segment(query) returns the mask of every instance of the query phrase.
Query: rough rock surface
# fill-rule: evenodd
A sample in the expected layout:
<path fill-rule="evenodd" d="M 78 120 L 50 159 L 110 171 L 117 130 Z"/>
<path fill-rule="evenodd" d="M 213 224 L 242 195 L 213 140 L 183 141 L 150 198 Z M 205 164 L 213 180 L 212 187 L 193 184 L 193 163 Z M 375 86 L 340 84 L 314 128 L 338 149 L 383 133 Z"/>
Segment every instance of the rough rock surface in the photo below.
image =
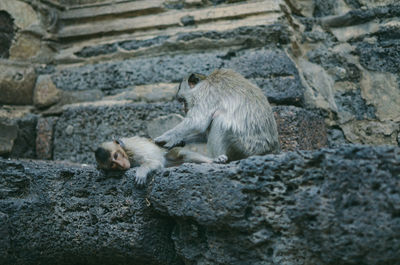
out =
<path fill-rule="evenodd" d="M 6 264 L 233 264 L 397 264 L 400 260 L 400 191 L 400 148 L 392 147 L 344 146 L 336 149 L 323 149 L 315 151 L 287 152 L 277 155 L 257 156 L 225 165 L 202 165 L 188 164 L 155 172 L 149 177 L 147 190 L 133 188 L 131 174 L 105 174 L 90 166 L 34 161 L 0 160 L 0 264 Z"/>
<path fill-rule="evenodd" d="M 0 104 L 28 105 L 33 103 L 33 91 L 35 84 L 36 80 L 36 76 L 34 68 L 30 67 L 4 64 L 0 64 Z"/>
<path fill-rule="evenodd" d="M 328 264 L 399 264 L 399 151 L 395 146 L 400 146 L 400 33 L 400 6 L 397 0 L 138 0 L 132 1 L 96 0 L 0 0 L 0 155 L 4 157 L 66 160 L 83 163 L 94 163 L 93 151 L 99 142 L 117 137 L 137 135 L 154 136 L 178 121 L 172 115 L 181 113 L 181 107 L 171 101 L 179 81 L 190 72 L 209 73 L 216 68 L 233 68 L 261 88 L 272 103 L 278 124 L 282 149 L 296 151 L 273 156 L 255 157 L 227 165 L 185 165 L 155 173 L 147 191 L 132 189 L 131 175 L 105 175 L 91 167 L 49 162 L 0 160 L 0 264 L 277 264 L 281 265 Z M 393 147 L 342 146 L 349 143 L 388 145 Z M 327 146 L 335 149 L 311 150 Z M 206 151 L 200 144 L 195 149 Z"/>
<path fill-rule="evenodd" d="M 25 107 L 21 106 L 17 107 L 3 106 L 0 109 L 0 139 L 1 145 L 0 152 L 2 156 L 17 158 L 35 158 L 36 156 L 35 148 L 36 130 L 38 115 L 30 113 L 31 109 L 30 107 Z"/>
<path fill-rule="evenodd" d="M 177 224 L 172 235 L 177 252 L 187 264 L 396 264 L 400 262 L 400 193 L 398 187 L 400 183 L 400 148 L 389 147 L 345 146 L 337 149 L 323 149 L 312 152 L 290 152 L 277 155 L 254 157 L 226 165 L 212 166 L 190 164 L 165 170 L 162 175 L 156 175 L 149 189 L 150 202 L 155 209 L 174 218 Z"/>
<path fill-rule="evenodd" d="M 180 82 L 183 77 L 192 72 L 208 74 L 215 69 L 223 67 L 236 70 L 262 88 L 272 103 L 301 105 L 304 88 L 301 83 L 298 72 L 294 64 L 284 52 L 277 50 L 257 49 L 243 51 L 217 52 L 198 53 L 186 55 L 164 56 L 127 60 L 114 63 L 102 63 L 78 67 L 73 67 L 61 70 L 53 74 L 52 78 L 56 86 L 61 89 L 71 91 L 90 89 L 94 87 L 103 91 L 108 94 L 113 94 L 117 91 L 135 85 L 152 84 L 162 82 Z"/>
<path fill-rule="evenodd" d="M 182 264 L 176 254 L 170 236 L 174 224 L 171 220 L 156 213 L 148 204 L 144 190 L 133 189 L 132 179 L 116 175 L 106 175 L 92 167 L 51 162 L 38 162 L 7 160 L 0 159 L 0 263 L 14 265 L 39 264 L 157 264 Z"/>
<path fill-rule="evenodd" d="M 55 126 L 54 139 L 54 159 L 59 160 L 67 160 L 82 163 L 94 163 L 94 157 L 93 152 L 101 142 L 115 138 L 124 137 L 129 137 L 133 135 L 147 136 L 147 123 L 152 120 L 166 113 L 179 113 L 181 108 L 177 103 L 127 103 L 123 104 L 114 102 L 107 102 L 100 105 L 92 104 L 72 105 L 67 108 L 59 118 Z"/>

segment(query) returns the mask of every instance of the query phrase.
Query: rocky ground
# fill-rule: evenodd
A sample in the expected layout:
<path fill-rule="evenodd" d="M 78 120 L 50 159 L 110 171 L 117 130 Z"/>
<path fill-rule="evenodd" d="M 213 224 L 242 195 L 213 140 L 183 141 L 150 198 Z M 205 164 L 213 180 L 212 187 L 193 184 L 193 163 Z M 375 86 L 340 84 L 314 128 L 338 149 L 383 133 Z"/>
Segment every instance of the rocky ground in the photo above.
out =
<path fill-rule="evenodd" d="M 130 174 L 106 174 L 90 166 L 39 161 L 0 160 L 0 235 L 0 264 L 286 264 L 397 264 L 400 260 L 400 147 L 386 147 L 343 146 L 336 149 L 323 149 L 316 151 L 287 152 L 282 154 L 253 157 L 225 165 L 201 165 L 189 164 L 156 172 L 151 176 L 145 189 L 136 189 Z"/>
<path fill-rule="evenodd" d="M 1 264 L 343 264 L 400 264 L 398 191 L 399 184 L 400 106 L 400 33 L 400 4 L 395 0 L 167 0 L 133 1 L 83 0 L 1 0 L 0 8 L 0 197 L 0 240 Z M 116 137 L 139 135 L 154 138 L 182 120 L 182 106 L 173 100 L 179 81 L 190 72 L 210 73 L 214 68 L 233 68 L 262 89 L 273 106 L 283 152 L 278 155 L 252 158 L 222 166 L 186 165 L 154 173 L 145 190 L 135 189 L 129 175 L 108 175 L 95 169 L 93 151 L 100 142 Z M 206 152 L 202 143 L 188 146 L 194 150 Z"/>

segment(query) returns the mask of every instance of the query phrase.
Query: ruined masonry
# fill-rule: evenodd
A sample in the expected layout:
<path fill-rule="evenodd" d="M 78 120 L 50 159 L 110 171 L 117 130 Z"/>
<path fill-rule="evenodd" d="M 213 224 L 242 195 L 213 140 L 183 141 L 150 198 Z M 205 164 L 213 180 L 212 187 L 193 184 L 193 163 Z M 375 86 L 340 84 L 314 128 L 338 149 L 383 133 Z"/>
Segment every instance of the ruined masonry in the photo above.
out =
<path fill-rule="evenodd" d="M 106 264 L 250 264 L 300 265 L 305 264 L 400 264 L 400 4 L 394 0 L 45 0 L 0 0 L 0 264 Z M 217 68 L 231 68 L 240 73 L 263 90 L 272 105 L 278 126 L 282 154 L 253 157 L 223 165 L 186 165 L 153 172 L 145 189 L 137 189 L 128 174 L 102 172 L 95 168 L 93 151 L 100 142 L 116 137 L 139 135 L 153 138 L 179 123 L 183 114 L 183 107 L 173 100 L 180 80 L 190 72 L 208 74 Z M 204 143 L 188 145 L 194 151 L 207 152 Z"/>

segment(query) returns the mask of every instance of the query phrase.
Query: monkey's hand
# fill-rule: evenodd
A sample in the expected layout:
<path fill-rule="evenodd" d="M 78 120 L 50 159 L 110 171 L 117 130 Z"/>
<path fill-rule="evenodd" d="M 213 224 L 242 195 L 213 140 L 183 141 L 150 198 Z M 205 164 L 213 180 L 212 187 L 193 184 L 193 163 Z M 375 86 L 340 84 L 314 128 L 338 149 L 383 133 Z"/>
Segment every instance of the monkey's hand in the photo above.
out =
<path fill-rule="evenodd" d="M 148 173 L 152 170 L 147 167 L 141 167 L 143 166 L 136 168 L 135 183 L 139 186 L 143 186 L 146 182 Z"/>
<path fill-rule="evenodd" d="M 181 147 L 185 146 L 185 142 L 183 140 L 179 139 L 174 139 L 171 137 L 170 137 L 162 135 L 158 137 L 154 139 L 154 140 L 156 144 L 165 147 L 163 148 L 171 149 L 175 147 Z"/>
<path fill-rule="evenodd" d="M 229 158 L 225 155 L 221 155 L 219 156 L 213 160 L 213 162 L 219 164 L 223 164 L 227 163 L 228 159 Z"/>

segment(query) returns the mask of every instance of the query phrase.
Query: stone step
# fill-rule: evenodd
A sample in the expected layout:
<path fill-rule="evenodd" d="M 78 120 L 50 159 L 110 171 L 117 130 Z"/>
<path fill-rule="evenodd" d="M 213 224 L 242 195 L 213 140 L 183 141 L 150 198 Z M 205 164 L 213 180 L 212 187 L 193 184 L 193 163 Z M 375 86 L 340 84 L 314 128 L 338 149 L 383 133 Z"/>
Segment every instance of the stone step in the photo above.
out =
<path fill-rule="evenodd" d="M 145 0 L 143 1 L 137 1 L 114 3 L 110 3 L 107 5 L 103 5 L 91 6 L 83 7 L 79 6 L 75 8 L 70 8 L 60 13 L 60 18 L 63 22 L 76 24 L 82 21 L 80 20 L 94 19 L 112 15 L 113 17 L 128 13 L 131 16 L 137 16 L 145 14 L 153 13 L 157 13 L 163 10 L 165 0 Z"/>
<path fill-rule="evenodd" d="M 142 32 L 135 32 L 127 34 L 117 35 L 110 37 L 96 36 L 88 40 L 80 38 L 74 41 L 74 45 L 68 45 L 62 46 L 59 53 L 55 56 L 55 61 L 60 64 L 83 63 L 94 63 L 100 61 L 129 59 L 134 57 L 145 56 L 153 56 L 167 54 L 185 53 L 189 51 L 205 51 L 218 49 L 229 48 L 233 49 L 257 47 L 267 47 L 284 45 L 289 43 L 291 34 L 288 27 L 283 23 L 278 21 L 282 14 L 274 13 L 267 16 L 263 15 L 259 15 L 248 17 L 233 21 L 216 21 L 212 23 L 202 24 L 195 27 L 176 27 L 164 29 L 153 29 Z"/>
<path fill-rule="evenodd" d="M 98 35 L 103 35 L 127 32 L 131 32 L 152 29 L 174 27 L 185 25 L 190 25 L 199 24 L 221 20 L 232 19 L 236 19 L 261 14 L 280 13 L 279 1 L 257 1 L 259 2 L 242 3 L 234 4 L 227 6 L 221 6 L 190 10 L 173 10 L 163 13 L 155 15 L 150 15 L 131 18 L 127 18 L 113 19 L 107 22 L 103 21 L 66 26 L 62 27 L 57 34 L 57 38 L 61 40 L 88 37 Z"/>
<path fill-rule="evenodd" d="M 276 155 L 256 156 L 226 165 L 208 164 L 199 165 L 189 164 L 161 170 L 150 175 L 145 189 L 138 189 L 133 186 L 131 175 L 126 173 L 105 174 L 91 166 L 67 163 L 0 159 L 0 265 L 30 264 L 56 264 L 60 265 L 81 264 L 147 264 L 155 265 L 206 264 L 397 264 L 400 259 L 398 240 L 400 236 L 399 208 L 400 202 L 400 162 L 400 148 L 392 146 L 375 146 L 349 145 L 338 148 L 313 151 L 289 152 Z"/>
<path fill-rule="evenodd" d="M 132 179 L 119 175 L 111 177 L 90 166 L 44 161 L 8 160 L 0 158 L 0 259 L 0 264 L 57 264 L 61 265 L 74 264 L 135 264 L 174 265 L 182 264 L 176 254 L 171 237 L 173 222 L 169 219 L 160 216 L 150 207 L 145 191 L 135 188 Z"/>

